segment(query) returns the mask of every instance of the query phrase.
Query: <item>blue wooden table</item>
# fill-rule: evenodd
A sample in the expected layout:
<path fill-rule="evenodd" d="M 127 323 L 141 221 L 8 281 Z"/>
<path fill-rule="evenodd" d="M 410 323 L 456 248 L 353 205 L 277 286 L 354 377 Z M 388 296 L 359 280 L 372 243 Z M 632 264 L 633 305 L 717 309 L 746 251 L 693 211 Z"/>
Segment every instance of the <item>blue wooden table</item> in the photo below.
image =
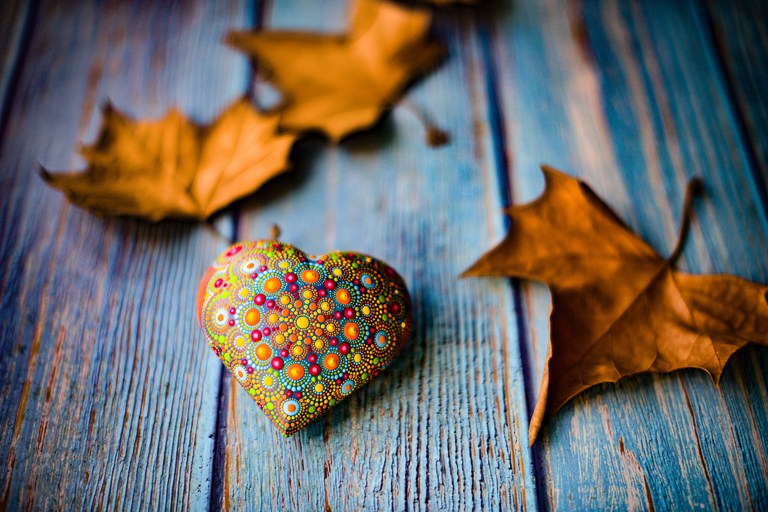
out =
<path fill-rule="evenodd" d="M 633 229 L 665 255 L 674 244 L 686 180 L 699 174 L 707 184 L 679 267 L 699 273 L 725 272 L 768 283 L 768 9 L 763 1 L 520 0 L 438 11 L 434 30 L 450 51 L 445 65 L 410 89 L 405 99 L 451 134 L 451 144 L 434 150 L 423 143 L 423 128 L 409 110 L 398 107 L 371 133 L 355 136 L 335 148 L 314 137 L 295 148 L 296 168 L 213 219 L 218 230 L 241 240 L 268 236 L 273 222 L 283 227 L 282 240 L 314 253 L 338 249 L 368 252 L 396 266 L 409 284 L 415 303 L 415 329 L 404 354 L 370 385 L 289 440 L 283 439 L 207 346 L 195 320 L 198 279 L 227 243 L 208 226 L 177 222 L 152 224 L 130 219 L 100 219 L 72 206 L 35 175 L 40 163 L 54 171 L 83 167 L 77 145 L 95 139 L 106 99 L 133 115 L 158 117 L 175 104 L 199 122 L 207 122 L 248 88 L 262 89 L 246 58 L 220 43 L 227 29 L 258 26 L 342 32 L 349 7 L 344 0 L 246 0 L 167 2 L 29 0 L 0 5 L 0 483 L 0 510 L 32 509 L 261 510 L 768 510 L 768 350 L 746 347 L 729 362 L 719 389 L 702 370 L 643 375 L 590 389 L 561 409 L 529 449 L 527 425 L 538 390 L 547 345 L 549 297 L 543 284 L 496 279 L 458 280 L 457 275 L 505 235 L 504 205 L 535 199 L 544 186 L 538 165 L 545 162 L 587 180 Z"/>

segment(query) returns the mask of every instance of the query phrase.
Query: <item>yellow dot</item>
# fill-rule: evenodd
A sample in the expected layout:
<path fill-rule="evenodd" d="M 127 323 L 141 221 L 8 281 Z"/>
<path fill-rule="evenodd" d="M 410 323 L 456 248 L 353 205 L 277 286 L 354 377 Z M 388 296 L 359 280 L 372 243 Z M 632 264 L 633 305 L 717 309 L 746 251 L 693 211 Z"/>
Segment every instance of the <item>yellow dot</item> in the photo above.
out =
<path fill-rule="evenodd" d="M 239 292 L 240 297 L 245 298 L 250 294 L 250 290 L 247 288 L 242 288 Z"/>
<path fill-rule="evenodd" d="M 362 360 L 362 354 L 358 353 L 356 353 L 354 357 L 354 361 L 357 363 L 360 363 Z"/>
<path fill-rule="evenodd" d="M 366 316 L 370 315 L 371 314 L 371 310 L 369 306 L 365 305 L 362 308 L 362 313 Z"/>
<path fill-rule="evenodd" d="M 309 319 L 305 316 L 299 316 L 296 321 L 296 325 L 301 329 L 306 329 L 309 325 Z"/>
<path fill-rule="evenodd" d="M 271 294 L 277 292 L 281 288 L 282 284 L 279 278 L 275 277 L 267 279 L 263 285 L 263 290 L 267 293 Z"/>
<path fill-rule="evenodd" d="M 275 313 L 269 314 L 268 321 L 273 324 L 275 323 L 279 320 L 279 316 Z"/>
<path fill-rule="evenodd" d="M 289 267 L 290 265 L 291 264 L 287 261 L 282 261 L 279 263 L 279 267 L 284 269 Z"/>
<path fill-rule="evenodd" d="M 343 275 L 343 271 L 342 269 L 337 267 L 332 270 L 333 274 L 337 276 L 341 276 Z"/>
<path fill-rule="evenodd" d="M 245 345 L 245 341 L 244 337 L 240 336 L 238 336 L 235 340 L 235 344 L 237 347 L 238 348 L 242 349 Z"/>
<path fill-rule="evenodd" d="M 319 351 L 323 349 L 325 345 L 323 340 L 322 339 L 318 339 L 314 341 L 314 346 L 315 350 Z"/>
<path fill-rule="evenodd" d="M 329 324 L 326 326 L 326 330 L 331 333 L 335 332 L 335 325 L 333 324 Z"/>
<path fill-rule="evenodd" d="M 271 386 L 273 383 L 274 382 L 272 376 L 268 375 L 266 377 L 265 375 L 264 382 L 263 380 L 265 386 Z"/>
<path fill-rule="evenodd" d="M 317 383 L 314 388 L 315 392 L 318 393 L 322 393 L 324 389 L 324 385 L 321 383 Z"/>
<path fill-rule="evenodd" d="M 279 334 L 275 336 L 275 341 L 277 344 L 281 344 L 285 342 L 285 337 L 283 334 Z"/>
<path fill-rule="evenodd" d="M 284 296 L 280 297 L 280 303 L 284 305 L 288 305 L 290 302 L 290 297 L 286 295 L 287 296 Z"/>
<path fill-rule="evenodd" d="M 308 289 L 307 289 L 302 294 L 305 299 L 311 299 L 313 295 L 312 291 Z"/>
<path fill-rule="evenodd" d="M 330 310 L 331 308 L 330 303 L 326 302 L 323 302 L 321 305 L 321 309 L 326 312 Z"/>

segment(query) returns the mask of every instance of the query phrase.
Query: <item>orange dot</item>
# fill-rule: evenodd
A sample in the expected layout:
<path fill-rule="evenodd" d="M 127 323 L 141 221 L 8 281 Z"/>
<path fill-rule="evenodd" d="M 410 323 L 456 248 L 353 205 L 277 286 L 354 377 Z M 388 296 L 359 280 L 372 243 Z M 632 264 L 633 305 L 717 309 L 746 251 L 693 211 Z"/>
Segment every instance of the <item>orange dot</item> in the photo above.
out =
<path fill-rule="evenodd" d="M 296 334 L 291 334 L 289 337 L 289 341 L 294 342 L 295 342 L 299 339 L 298 338 Z"/>
<path fill-rule="evenodd" d="M 380 334 L 378 341 L 380 345 L 385 345 L 387 341 L 387 339 L 385 335 L 383 333 L 381 336 Z"/>
<path fill-rule="evenodd" d="M 284 332 L 288 330 L 288 324 L 284 322 L 282 322 L 279 326 L 279 330 L 282 332 Z"/>
<path fill-rule="evenodd" d="M 344 333 L 347 338 L 351 341 L 356 340 L 359 334 L 359 327 L 355 322 L 350 322 L 344 325 Z"/>
<path fill-rule="evenodd" d="M 319 280 L 320 276 L 318 272 L 312 269 L 305 269 L 301 274 L 301 279 L 305 282 L 309 284 L 313 284 Z"/>
<path fill-rule="evenodd" d="M 331 370 L 335 370 L 339 366 L 340 362 L 338 355 L 332 353 L 325 356 L 323 360 L 323 364 L 327 369 Z"/>
<path fill-rule="evenodd" d="M 275 277 L 267 279 L 263 285 L 263 290 L 267 293 L 271 294 L 277 292 L 281 288 L 282 284 L 279 278 Z"/>
<path fill-rule="evenodd" d="M 297 309 L 302 307 L 303 306 L 303 302 L 299 300 L 298 300 L 294 302 L 294 307 L 298 308 Z"/>
<path fill-rule="evenodd" d="M 351 302 L 351 295 L 349 291 L 343 288 L 338 288 L 335 294 L 336 299 L 340 304 L 346 305 Z"/>
<path fill-rule="evenodd" d="M 261 343 L 263 344 L 258 345 L 256 349 L 256 355 L 259 360 L 264 361 L 268 360 L 272 356 L 272 351 L 270 347 L 265 343 Z"/>
<path fill-rule="evenodd" d="M 316 303 L 311 303 L 310 306 L 309 305 L 311 311 L 315 311 L 317 308 L 318 307 Z"/>
<path fill-rule="evenodd" d="M 317 320 L 322 323 L 323 321 L 324 323 L 326 319 L 324 315 L 320 314 L 322 315 L 318 315 Z"/>
<path fill-rule="evenodd" d="M 283 309 L 282 312 L 282 316 L 284 317 L 288 317 L 290 315 L 290 311 L 287 309 Z"/>
<path fill-rule="evenodd" d="M 306 337 L 305 339 L 304 337 L 304 343 L 307 345 L 311 344 L 312 341 L 310 337 Z"/>
<path fill-rule="evenodd" d="M 258 324 L 260 320 L 260 315 L 259 311 L 255 308 L 251 308 L 246 311 L 244 318 L 245 323 L 251 326 L 254 326 Z"/>
<path fill-rule="evenodd" d="M 323 333 L 322 329 L 319 328 L 315 330 L 315 335 L 317 336 L 321 336 Z"/>
<path fill-rule="evenodd" d="M 286 409 L 287 409 L 289 413 L 293 413 L 296 409 L 296 407 L 294 403 L 289 403 L 288 405 L 287 403 Z"/>
<path fill-rule="evenodd" d="M 287 368 L 286 372 L 287 376 L 293 380 L 297 381 L 303 378 L 305 372 L 303 366 L 299 364 L 292 364 Z"/>

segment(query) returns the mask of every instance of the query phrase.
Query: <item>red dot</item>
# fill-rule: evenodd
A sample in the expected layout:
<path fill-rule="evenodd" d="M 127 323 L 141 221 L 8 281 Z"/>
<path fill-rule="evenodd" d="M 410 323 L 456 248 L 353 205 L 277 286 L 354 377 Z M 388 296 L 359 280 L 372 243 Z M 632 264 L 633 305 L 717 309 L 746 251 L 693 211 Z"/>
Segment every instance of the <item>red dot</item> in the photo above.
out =
<path fill-rule="evenodd" d="M 348 379 L 349 377 L 348 373 L 344 373 L 342 377 L 344 379 Z"/>
<path fill-rule="evenodd" d="M 284 364 L 284 360 L 278 357 L 274 357 L 271 362 L 271 366 L 276 370 L 280 370 L 283 368 Z"/>
<path fill-rule="evenodd" d="M 254 303 L 258 305 L 262 305 L 265 303 L 266 299 L 266 297 L 262 294 L 257 294 L 254 299 Z"/>
<path fill-rule="evenodd" d="M 296 396 L 297 399 L 300 399 L 302 397 L 302 393 L 301 392 L 297 392 L 295 396 Z"/>
<path fill-rule="evenodd" d="M 376 332 L 376 329 L 372 327 L 370 327 L 369 330 L 370 333 L 373 334 Z"/>
<path fill-rule="evenodd" d="M 330 345 L 335 347 L 336 346 L 338 345 L 338 339 L 336 338 L 331 338 L 330 341 Z"/>
<path fill-rule="evenodd" d="M 247 370 L 248 373 L 251 374 L 252 374 L 254 370 L 253 367 L 248 367 Z"/>
<path fill-rule="evenodd" d="M 396 302 L 392 304 L 391 308 L 393 313 L 397 315 L 401 312 L 401 307 L 399 303 Z"/>
<path fill-rule="evenodd" d="M 342 319 L 343 315 L 344 314 L 340 311 L 336 311 L 334 314 L 334 317 L 338 320 Z"/>
<path fill-rule="evenodd" d="M 366 344 L 371 345 L 373 343 L 373 339 L 372 338 L 368 338 L 367 340 L 366 338 Z"/>
<path fill-rule="evenodd" d="M 231 313 L 229 314 L 234 314 L 236 313 L 236 309 L 234 308 L 230 308 L 229 312 Z"/>
<path fill-rule="evenodd" d="M 274 300 L 270 300 L 266 302 L 266 307 L 271 309 L 275 307 L 275 302 Z"/>
<path fill-rule="evenodd" d="M 285 275 L 285 278 L 286 282 L 291 283 L 293 283 L 297 281 L 297 277 L 295 273 L 289 273 Z"/>
<path fill-rule="evenodd" d="M 282 349 L 280 352 L 280 355 L 283 357 L 288 357 L 288 351 L 286 349 Z"/>
<path fill-rule="evenodd" d="M 267 266 L 261 266 L 260 269 L 261 272 L 266 272 L 264 271 L 268 270 L 268 267 Z"/>
<path fill-rule="evenodd" d="M 317 356 L 314 354 L 310 354 L 307 359 L 310 363 L 315 363 L 317 360 Z"/>
<path fill-rule="evenodd" d="M 235 325 L 235 321 L 234 319 L 230 319 L 232 320 L 228 320 L 230 321 L 228 322 L 230 326 L 234 326 Z"/>
<path fill-rule="evenodd" d="M 269 336 L 271 333 L 271 329 L 269 327 L 265 327 L 263 330 L 263 334 L 266 336 Z"/>
<path fill-rule="evenodd" d="M 344 381 L 340 378 L 335 380 L 336 384 L 340 384 Z"/>
<path fill-rule="evenodd" d="M 241 364 L 243 365 L 247 365 L 247 359 L 242 359 Z"/>
<path fill-rule="evenodd" d="M 355 285 L 359 285 L 360 283 L 358 279 L 354 279 L 356 280 L 353 280 L 353 284 Z"/>
<path fill-rule="evenodd" d="M 321 288 L 322 289 L 318 290 L 318 295 L 321 297 L 325 297 L 327 295 L 327 291 L 326 290 Z"/>
<path fill-rule="evenodd" d="M 347 319 L 351 319 L 355 318 L 356 314 L 355 310 L 349 307 L 344 310 L 344 315 Z"/>
<path fill-rule="evenodd" d="M 251 337 L 253 341 L 257 341 L 261 340 L 262 336 L 262 335 L 261 331 L 257 330 L 255 330 L 251 333 Z"/>
<path fill-rule="evenodd" d="M 340 354 L 345 355 L 349 353 L 350 349 L 350 344 L 346 342 L 342 342 L 338 347 L 338 350 Z"/>
<path fill-rule="evenodd" d="M 298 285 L 294 284 L 292 284 L 289 286 L 289 290 L 292 292 L 296 292 L 299 288 Z"/>
<path fill-rule="evenodd" d="M 218 288 L 219 287 L 222 285 L 223 281 L 224 280 L 220 278 L 215 281 L 214 286 Z"/>
<path fill-rule="evenodd" d="M 290 390 L 286 390 L 285 396 L 286 395 L 287 397 L 291 397 L 293 396 L 293 392 Z"/>
<path fill-rule="evenodd" d="M 318 376 L 321 372 L 322 370 L 319 364 L 311 364 L 309 368 L 310 375 L 314 376 Z"/>
<path fill-rule="evenodd" d="M 336 287 L 336 283 L 332 280 L 329 279 L 324 282 L 324 287 L 329 290 L 334 290 Z"/>

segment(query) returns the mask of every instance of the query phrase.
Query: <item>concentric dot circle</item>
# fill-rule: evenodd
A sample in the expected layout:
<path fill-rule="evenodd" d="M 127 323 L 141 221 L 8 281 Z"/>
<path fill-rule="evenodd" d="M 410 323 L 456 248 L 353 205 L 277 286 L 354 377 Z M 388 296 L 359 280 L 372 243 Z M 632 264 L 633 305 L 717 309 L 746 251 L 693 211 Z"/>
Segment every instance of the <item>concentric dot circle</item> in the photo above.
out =
<path fill-rule="evenodd" d="M 294 399 L 288 399 L 283 402 L 282 409 L 283 413 L 290 417 L 294 417 L 294 416 L 298 415 L 301 409 L 301 406 L 298 400 Z"/>
<path fill-rule="evenodd" d="M 230 316 L 228 309 L 224 308 L 221 308 L 214 312 L 213 319 L 217 326 L 224 327 L 229 322 Z"/>
<path fill-rule="evenodd" d="M 340 390 L 342 394 L 347 395 L 352 392 L 355 386 L 355 382 L 353 380 L 349 379 L 342 383 Z"/>
<path fill-rule="evenodd" d="M 374 342 L 378 348 L 383 349 L 387 347 L 389 340 L 388 334 L 384 331 L 378 331 L 374 337 Z"/>
<path fill-rule="evenodd" d="M 246 370 L 244 366 L 240 365 L 236 365 L 232 370 L 233 375 L 241 382 L 245 382 L 247 380 L 248 376 L 247 370 Z"/>
<path fill-rule="evenodd" d="M 317 270 L 313 269 L 306 269 L 301 272 L 300 276 L 302 281 L 308 284 L 315 284 L 320 280 L 321 276 Z"/>
<path fill-rule="evenodd" d="M 275 294 L 281 289 L 282 285 L 282 281 L 277 277 L 270 277 L 263 283 L 262 288 L 265 293 L 270 294 Z"/>
<path fill-rule="evenodd" d="M 374 277 L 368 274 L 363 274 L 360 278 L 360 282 L 367 288 L 374 288 L 376 285 L 376 281 Z"/>

